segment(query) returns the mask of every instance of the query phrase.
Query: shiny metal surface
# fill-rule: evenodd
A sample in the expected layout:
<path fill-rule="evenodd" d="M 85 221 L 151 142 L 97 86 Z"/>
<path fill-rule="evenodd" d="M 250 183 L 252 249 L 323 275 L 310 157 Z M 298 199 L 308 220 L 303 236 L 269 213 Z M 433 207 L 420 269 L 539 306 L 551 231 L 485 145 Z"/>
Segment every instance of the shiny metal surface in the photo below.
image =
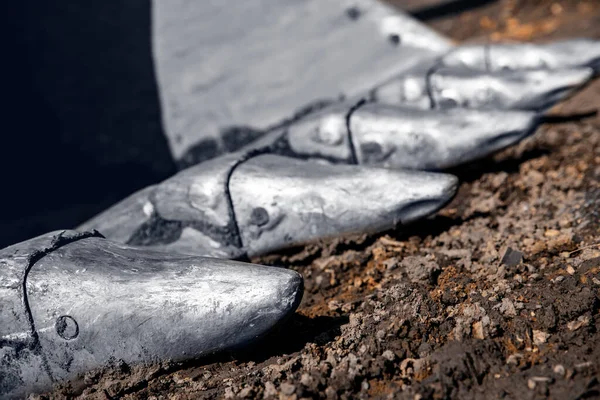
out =
<path fill-rule="evenodd" d="M 178 160 L 197 145 L 223 149 L 227 148 L 227 133 L 234 127 L 249 127 L 261 130 L 290 118 L 300 109 L 317 101 L 337 99 L 340 95 L 353 96 L 368 90 L 377 84 L 427 59 L 443 54 L 451 47 L 449 41 L 416 20 L 387 5 L 375 0 L 261 0 L 243 1 L 229 0 L 211 1 L 176 0 L 168 2 L 154 0 L 152 9 L 153 49 L 166 132 L 173 155 Z"/>
<path fill-rule="evenodd" d="M 83 372 L 106 365 L 113 360 L 138 363 L 188 359 L 243 345 L 268 331 L 280 320 L 294 311 L 302 296 L 302 278 L 298 273 L 288 270 L 229 261 L 156 252 L 115 243 L 99 237 L 85 237 L 69 232 L 58 232 L 10 247 L 0 252 L 3 267 L 0 273 L 1 310 L 0 315 L 0 382 L 0 397 L 21 396 L 30 391 L 48 390 L 52 383 L 73 378 Z"/>
<path fill-rule="evenodd" d="M 231 153 L 182 172 L 157 186 L 141 201 L 134 196 L 116 206 L 115 210 L 143 208 L 152 213 L 147 220 L 142 220 L 133 233 L 124 242 L 156 250 L 212 257 L 235 258 L 248 254 L 254 255 L 338 234 L 386 229 L 429 215 L 444 205 L 452 196 L 456 188 L 456 178 L 449 175 L 430 174 L 413 171 L 389 171 L 358 166 L 337 165 L 315 160 L 305 161 L 276 155 L 262 154 Z M 226 221 L 226 225 L 216 225 L 207 216 L 217 203 Z M 83 226 L 97 229 L 95 222 L 111 218 L 109 209 L 102 217 Z M 124 234 L 116 227 L 105 236 L 123 238 Z M 133 226 L 138 212 L 132 212 L 126 227 Z M 350 193 L 357 198 L 364 197 L 364 201 L 352 201 L 347 197 Z M 322 202 L 327 203 L 327 209 L 313 206 Z M 309 223 L 303 225 L 294 221 L 307 219 Z M 158 204 L 157 199 L 166 199 L 163 203 Z M 296 192 L 299 197 L 290 198 Z"/>
<path fill-rule="evenodd" d="M 560 101 L 589 80 L 593 74 L 592 68 L 576 68 L 552 70 L 504 70 L 492 72 L 477 71 L 455 68 L 441 67 L 427 77 L 427 70 L 407 74 L 383 84 L 372 91 L 373 99 L 381 103 L 415 107 L 423 109 L 460 107 L 465 108 L 481 108 L 505 110 L 513 109 L 543 111 Z"/>
<path fill-rule="evenodd" d="M 434 110 L 422 110 L 401 108 L 374 103 L 370 103 L 356 110 L 351 116 L 350 125 L 358 159 L 360 164 L 389 168 L 411 168 L 425 170 L 434 170 L 447 168 L 483 157 L 517 142 L 533 132 L 539 123 L 537 113 L 522 111 L 471 110 L 467 109 Z"/>
<path fill-rule="evenodd" d="M 322 157 L 337 163 L 350 163 L 396 169 L 405 168 L 410 169 L 437 170 L 451 167 L 486 156 L 507 146 L 516 143 L 534 131 L 540 120 L 534 112 L 454 108 L 445 110 L 415 109 L 376 103 L 366 103 L 345 116 L 334 109 L 330 114 L 325 110 L 290 127 L 287 132 L 290 150 L 298 157 Z M 326 142 L 321 139 L 322 131 L 328 131 L 327 137 L 337 138 Z"/>
<path fill-rule="evenodd" d="M 518 70 L 529 69 L 558 69 L 567 68 L 590 67 L 597 71 L 600 66 L 600 41 L 582 38 L 550 42 L 546 44 L 516 43 L 504 44 L 486 44 L 466 45 L 455 48 L 441 59 L 444 65 L 484 71 Z"/>
<path fill-rule="evenodd" d="M 399 171 L 344 165 L 333 165 L 297 160 L 271 155 L 263 155 L 251 159 L 237 168 L 231 178 L 230 189 L 243 245 L 249 255 L 255 255 L 281 248 L 304 243 L 314 239 L 359 232 L 377 232 L 392 228 L 400 223 L 408 223 L 433 213 L 447 203 L 454 196 L 458 181 L 453 175 L 410 171 Z"/>

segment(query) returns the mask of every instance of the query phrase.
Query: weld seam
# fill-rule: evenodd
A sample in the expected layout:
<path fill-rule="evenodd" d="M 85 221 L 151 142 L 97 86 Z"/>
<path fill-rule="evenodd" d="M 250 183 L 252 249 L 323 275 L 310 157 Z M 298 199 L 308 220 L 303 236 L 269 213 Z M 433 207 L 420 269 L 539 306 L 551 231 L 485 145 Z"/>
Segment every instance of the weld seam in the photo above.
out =
<path fill-rule="evenodd" d="M 359 164 L 355 144 L 351 127 L 351 123 L 350 121 L 353 113 L 361 107 L 367 103 L 367 99 L 363 98 L 359 101 L 349 109 L 345 117 L 346 126 L 350 152 L 350 162 L 354 164 Z"/>
<path fill-rule="evenodd" d="M 433 93 L 432 80 L 433 75 L 437 72 L 438 64 L 436 63 L 428 69 L 425 75 L 425 86 L 428 98 L 429 98 L 429 105 L 430 109 L 435 109 L 437 106 Z"/>
<path fill-rule="evenodd" d="M 271 146 L 266 146 L 264 147 L 252 150 L 241 156 L 230 169 L 227 175 L 225 184 L 224 191 L 228 206 L 233 231 L 233 235 L 236 241 L 235 246 L 241 249 L 244 247 L 240 230 L 236 214 L 230 189 L 230 182 L 233 174 L 239 166 L 252 158 L 271 152 Z"/>
<path fill-rule="evenodd" d="M 491 72 L 491 47 L 489 43 L 484 45 L 483 50 L 484 48 L 484 62 L 486 70 L 487 73 Z"/>
<path fill-rule="evenodd" d="M 84 232 L 76 234 L 70 237 L 64 237 L 65 230 L 56 236 L 49 247 L 39 250 L 35 250 L 28 258 L 27 266 L 24 273 L 22 286 L 23 294 L 23 304 L 26 312 L 26 316 L 30 326 L 32 342 L 31 345 L 32 350 L 38 352 L 42 360 L 42 366 L 52 382 L 56 382 L 52 374 L 48 360 L 42 349 L 37 330 L 36 330 L 31 308 L 29 304 L 27 292 L 27 280 L 29 273 L 34 265 L 44 257 L 64 246 L 80 240 L 92 237 L 96 237 L 105 238 L 98 231 L 94 230 L 90 232 Z"/>

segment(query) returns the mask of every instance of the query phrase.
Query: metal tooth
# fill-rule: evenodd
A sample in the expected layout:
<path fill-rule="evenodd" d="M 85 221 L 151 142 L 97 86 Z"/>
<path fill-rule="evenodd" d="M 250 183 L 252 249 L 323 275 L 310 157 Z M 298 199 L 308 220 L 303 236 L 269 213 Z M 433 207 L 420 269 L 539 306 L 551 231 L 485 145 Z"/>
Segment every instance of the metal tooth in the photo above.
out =
<path fill-rule="evenodd" d="M 141 363 L 165 360 L 184 360 L 243 345 L 270 330 L 275 324 L 295 310 L 302 295 L 302 277 L 290 270 L 222 260 L 169 254 L 117 244 L 99 237 L 85 237 L 73 232 L 50 234 L 0 250 L 0 305 L 0 375 L 2 379 L 0 398 L 22 396 L 27 392 L 48 390 L 54 382 L 72 378 L 85 371 L 104 366 L 112 359 L 119 359 L 129 363 Z M 23 287 L 27 295 L 24 301 Z M 32 266 L 29 257 L 34 257 Z"/>
<path fill-rule="evenodd" d="M 413 73 L 395 79 L 380 86 L 373 91 L 373 99 L 379 103 L 412 107 L 421 109 L 461 107 L 466 108 L 492 108 L 505 110 L 512 109 L 543 111 L 571 93 L 590 79 L 593 74 L 592 68 L 579 68 L 552 70 L 529 70 L 485 72 L 453 67 L 443 67 L 437 69 L 429 78 L 429 83 L 423 73 Z M 430 93 L 433 98 L 433 103 L 430 98 Z"/>
<path fill-rule="evenodd" d="M 589 68 L 575 68 L 577 69 L 502 71 L 489 73 L 454 69 L 440 69 L 430 79 L 431 91 L 436 107 L 443 108 L 455 107 L 476 108 L 514 109 L 544 111 L 566 96 L 586 82 L 592 77 L 593 71 Z"/>
<path fill-rule="evenodd" d="M 270 155 L 263 155 L 249 160 L 237 167 L 230 180 L 230 190 L 243 243 L 249 255 L 259 254 L 321 238 L 358 232 L 374 232 L 392 228 L 399 223 L 407 223 L 435 212 L 453 197 L 457 187 L 457 179 L 452 175 L 410 171 L 396 171 L 348 165 L 331 165 Z"/>
<path fill-rule="evenodd" d="M 350 127 L 358 158 L 360 164 L 396 169 L 403 168 L 436 170 L 453 166 L 486 156 L 500 149 L 517 142 L 532 133 L 539 122 L 536 113 L 521 111 L 474 110 L 462 109 L 438 110 L 414 110 L 373 103 L 360 108 L 351 115 Z"/>
<path fill-rule="evenodd" d="M 586 67 L 590 67 L 597 71 L 600 67 L 600 42 L 594 40 L 581 38 L 555 42 L 547 44 L 505 44 L 483 45 L 469 45 L 457 47 L 442 58 L 442 63 L 447 66 L 464 67 L 477 70 L 486 71 L 537 69 L 552 69 Z"/>

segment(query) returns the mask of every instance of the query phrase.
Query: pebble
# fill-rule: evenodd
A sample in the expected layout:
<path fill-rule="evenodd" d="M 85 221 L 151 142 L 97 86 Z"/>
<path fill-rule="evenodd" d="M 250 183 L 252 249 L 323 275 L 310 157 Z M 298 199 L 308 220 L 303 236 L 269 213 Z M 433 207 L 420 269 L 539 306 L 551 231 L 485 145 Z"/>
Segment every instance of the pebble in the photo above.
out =
<path fill-rule="evenodd" d="M 275 386 L 272 382 L 266 382 L 265 385 L 264 391 L 264 395 L 265 399 L 267 397 L 276 396 L 277 394 L 277 390 Z"/>
<path fill-rule="evenodd" d="M 554 366 L 553 371 L 556 374 L 562 376 L 564 376 L 566 371 L 564 366 L 560 364 L 558 364 Z"/>
<path fill-rule="evenodd" d="M 546 343 L 550 335 L 548 333 L 538 330 L 533 330 L 533 338 L 534 344 L 538 345 L 541 344 Z"/>
<path fill-rule="evenodd" d="M 293 394 L 295 392 L 296 388 L 295 386 L 289 383 L 285 382 L 280 385 L 280 389 L 282 393 L 289 396 Z"/>
<path fill-rule="evenodd" d="M 560 234 L 560 231 L 553 229 L 548 229 L 544 234 L 544 236 L 549 238 L 556 237 Z"/>
<path fill-rule="evenodd" d="M 590 320 L 588 316 L 581 316 L 576 320 L 572 321 L 567 324 L 567 328 L 571 331 L 575 331 L 579 329 L 584 326 L 588 326 L 590 322 Z"/>
<path fill-rule="evenodd" d="M 577 364 L 574 366 L 575 370 L 580 371 L 580 372 L 585 370 L 588 369 L 593 366 L 593 363 L 590 361 L 586 362 Z"/>
<path fill-rule="evenodd" d="M 481 340 L 485 338 L 483 326 L 483 323 L 480 321 L 476 321 L 473 325 L 472 329 L 473 337 L 477 339 L 481 339 Z"/>
<path fill-rule="evenodd" d="M 523 355 L 519 353 L 516 353 L 509 356 L 506 361 L 507 364 L 517 365 L 519 364 L 519 360 L 523 358 Z"/>
<path fill-rule="evenodd" d="M 523 253 L 521 252 L 508 247 L 505 252 L 501 260 L 501 264 L 503 264 L 509 267 L 512 267 L 520 264 L 523 260 Z"/>
<path fill-rule="evenodd" d="M 383 352 L 382 357 L 388 360 L 389 361 L 394 361 L 396 357 L 396 356 L 391 350 L 387 350 Z"/>

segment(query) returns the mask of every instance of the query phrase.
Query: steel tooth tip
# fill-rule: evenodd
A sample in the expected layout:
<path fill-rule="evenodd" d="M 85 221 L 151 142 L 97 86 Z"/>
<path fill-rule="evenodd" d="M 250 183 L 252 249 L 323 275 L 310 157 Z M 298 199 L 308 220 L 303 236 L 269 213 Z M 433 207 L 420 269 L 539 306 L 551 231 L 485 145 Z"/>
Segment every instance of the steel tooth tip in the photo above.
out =
<path fill-rule="evenodd" d="M 590 68 L 578 68 L 551 70 L 546 70 L 528 71 L 522 83 L 518 82 L 511 86 L 517 89 L 519 86 L 522 93 L 521 99 L 517 100 L 517 105 L 521 105 L 520 109 L 527 109 L 536 110 L 541 112 L 545 111 L 574 92 L 592 78 L 594 71 Z"/>
<path fill-rule="evenodd" d="M 237 167 L 230 180 L 230 190 L 236 217 L 244 246 L 251 256 L 327 237 L 360 232 L 374 232 L 392 228 L 398 223 L 426 216 L 443 206 L 456 191 L 456 178 L 447 175 L 413 171 L 399 171 L 351 165 L 334 165 L 300 160 L 271 155 L 263 155 L 249 160 Z"/>
<path fill-rule="evenodd" d="M 0 350 L 16 350 L 35 339 L 44 359 L 42 364 L 37 353 L 5 359 L 0 364 L 0 376 L 13 376 L 11 393 L 46 390 L 51 382 L 72 379 L 78 374 L 105 366 L 113 359 L 120 359 L 129 364 L 196 358 L 222 350 L 243 346 L 268 332 L 279 322 L 294 312 L 302 297 L 303 281 L 299 274 L 290 270 L 217 259 L 177 255 L 117 244 L 102 238 L 71 235 L 72 239 L 25 242 L 0 254 L 12 267 L 1 271 L 0 280 L 22 278 L 24 271 L 28 271 L 26 281 L 13 287 L 26 289 L 28 312 L 23 306 L 19 289 L 1 299 L 7 307 L 0 316 L 0 338 L 9 340 L 0 340 Z M 45 254 L 33 265 L 28 265 L 28 254 Z M 32 321 L 36 336 L 29 331 L 28 314 Z"/>
<path fill-rule="evenodd" d="M 399 209 L 398 216 L 402 224 L 408 224 L 432 214 L 443 207 L 453 199 L 458 189 L 459 181 L 457 177 L 447 174 L 437 173 L 419 177 L 420 186 L 416 192 L 414 201 Z"/>
<path fill-rule="evenodd" d="M 534 112 L 524 111 L 462 110 L 449 110 L 450 114 L 455 116 L 458 124 L 468 120 L 468 125 L 464 126 L 462 131 L 456 131 L 454 135 L 449 135 L 447 146 L 447 151 L 454 154 L 453 159 L 460 163 L 464 163 L 485 157 L 495 152 L 514 144 L 534 133 L 541 120 L 540 115 Z"/>
<path fill-rule="evenodd" d="M 600 41 L 581 38 L 554 42 L 540 45 L 528 43 L 514 44 L 472 45 L 460 46 L 445 55 L 440 62 L 444 65 L 484 71 L 519 70 L 576 68 L 581 67 L 591 67 L 597 72 L 600 67 Z"/>
<path fill-rule="evenodd" d="M 561 41 L 551 42 L 545 45 L 541 45 L 542 50 L 550 55 L 546 56 L 550 59 L 547 63 L 550 68 L 562 68 L 585 67 L 589 67 L 598 72 L 600 69 L 600 41 L 586 38 L 578 38 Z"/>
<path fill-rule="evenodd" d="M 431 91 L 437 108 L 455 108 L 512 109 L 543 111 L 572 92 L 591 78 L 593 71 L 589 68 L 580 68 L 553 70 L 531 70 L 484 72 L 452 68 L 444 68 L 437 71 L 431 78 Z"/>
<path fill-rule="evenodd" d="M 443 110 L 416 110 L 378 104 L 369 104 L 356 111 L 351 117 L 350 126 L 359 162 L 363 164 L 395 169 L 404 168 L 426 170 L 438 170 L 455 166 L 468 161 L 485 156 L 498 149 L 501 144 L 505 146 L 517 141 L 532 130 L 538 122 L 535 113 L 522 111 L 504 111 L 463 109 L 459 108 Z"/>

